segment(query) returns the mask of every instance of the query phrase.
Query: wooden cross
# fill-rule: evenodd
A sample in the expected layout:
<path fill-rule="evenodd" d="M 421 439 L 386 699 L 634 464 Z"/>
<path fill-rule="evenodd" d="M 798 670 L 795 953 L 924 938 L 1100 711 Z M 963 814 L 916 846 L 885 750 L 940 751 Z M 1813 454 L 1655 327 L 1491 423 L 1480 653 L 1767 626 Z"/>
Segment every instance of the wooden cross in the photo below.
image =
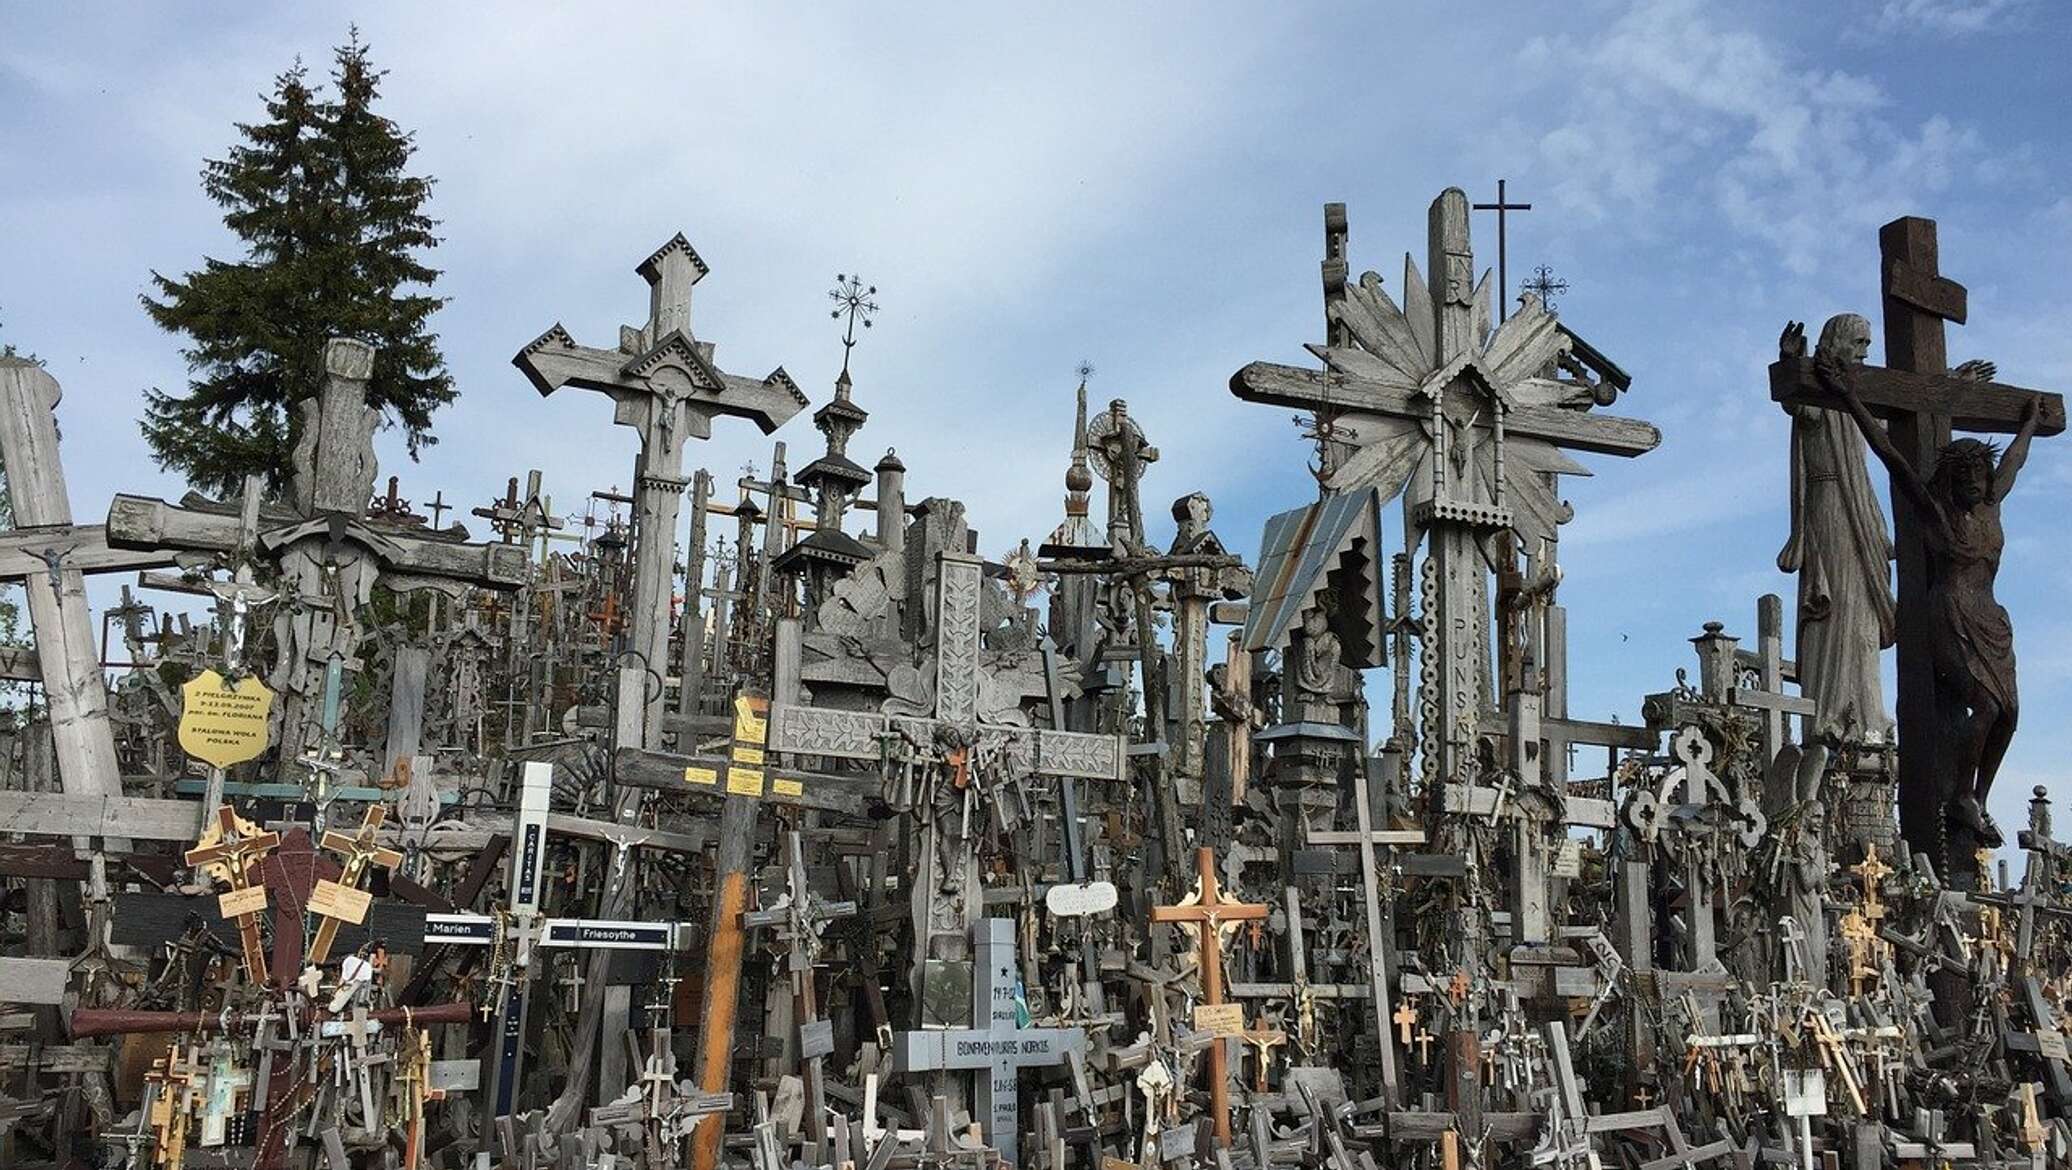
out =
<path fill-rule="evenodd" d="M 254 884 L 252 870 L 282 842 L 279 833 L 263 832 L 239 817 L 228 804 L 219 806 L 214 834 L 205 833 L 195 847 L 185 851 L 184 860 L 190 866 L 221 867 L 221 878 L 229 888 L 221 903 L 226 917 L 233 917 L 238 926 L 247 975 L 254 987 L 263 986 L 269 979 L 267 962 L 261 941 L 258 916 L 267 903 L 263 887 Z"/>
<path fill-rule="evenodd" d="M 1214 849 L 1202 846 L 1197 852 L 1197 872 L 1200 885 L 1199 895 L 1193 901 L 1172 906 L 1152 906 L 1149 919 L 1154 922 L 1183 923 L 1195 926 L 1198 937 L 1198 959 L 1204 1004 L 1213 1005 L 1224 1003 L 1220 928 L 1226 923 L 1266 918 L 1269 906 L 1223 900 L 1219 887 Z M 1220 1036 L 1209 1050 L 1208 1068 L 1214 1129 L 1218 1145 L 1229 1147 L 1231 1139 L 1225 1046 Z"/>
<path fill-rule="evenodd" d="M 1944 323 L 1967 320 L 1966 288 L 1940 274 L 1936 221 L 1903 216 L 1880 229 L 1882 307 L 1887 367 L 1863 366 L 1854 371 L 1857 394 L 1869 412 L 1885 421 L 1885 434 L 1869 438 L 1875 446 L 1884 437 L 1918 477 L 1925 479 L 1955 430 L 2016 434 L 2037 391 L 1948 374 Z M 1943 849 L 1944 809 L 1939 794 L 1938 745 L 1965 712 L 1950 708 L 1962 700 L 1938 693 L 1932 647 L 1938 616 L 1931 578 L 1930 525 L 1895 477 L 1892 494 L 1897 570 L 1897 709 L 1901 826 L 1910 851 L 1937 857 L 1954 884 L 1959 867 L 1948 864 L 1969 851 L 1956 841 L 1948 853 Z M 1812 360 L 1802 355 L 1784 355 L 1770 367 L 1771 398 L 1784 405 L 1842 409 L 1844 404 L 1820 385 Z M 2057 435 L 2066 427 L 2063 398 L 2056 394 L 2042 394 L 2036 435 Z"/>
<path fill-rule="evenodd" d="M 857 913 L 854 901 L 833 902 L 818 897 L 811 889 L 805 864 L 801 834 L 795 830 L 789 832 L 786 903 L 778 908 L 744 914 L 742 923 L 749 928 L 771 927 L 787 944 L 787 962 L 794 1002 L 793 1009 L 807 1099 L 806 1130 L 818 1156 L 827 1139 L 826 1104 L 821 1065 L 827 1053 L 818 1042 L 809 1043 L 809 1034 L 830 1026 L 818 1016 L 814 966 L 827 923 Z"/>
<path fill-rule="evenodd" d="M 677 519 L 687 482 L 683 473 L 683 446 L 686 438 L 710 438 L 712 420 L 720 414 L 746 418 L 769 434 L 808 404 L 805 396 L 781 367 L 759 381 L 726 373 L 713 364 L 713 343 L 695 340 L 691 330 L 692 289 L 709 268 L 679 233 L 636 268 L 650 288 L 650 312 L 645 326 L 622 326 L 616 349 L 580 347 L 558 323 L 518 353 L 512 360 L 543 396 L 567 385 L 604 393 L 615 402 L 614 423 L 634 428 L 640 436 L 639 476 L 635 492 L 637 540 L 631 647 L 653 671 L 666 672 Z M 638 747 L 659 747 L 663 696 L 658 688 L 651 696 L 636 690 L 621 696 L 621 707 L 638 707 L 645 715 Z M 622 686 L 644 686 L 643 674 L 624 671 Z"/>
<path fill-rule="evenodd" d="M 122 791 L 103 677 L 95 645 L 82 572 L 158 567 L 172 562 L 168 554 L 143 555 L 110 547 L 103 527 L 74 525 L 58 448 L 56 410 L 62 394 L 57 381 L 38 364 L 11 355 L 0 357 L 0 463 L 6 467 L 15 530 L 0 538 L 0 579 L 24 584 L 30 625 L 35 632 L 35 680 L 43 682 L 61 784 L 68 795 L 121 797 Z M 129 842 L 110 840 L 110 850 L 126 852 Z"/>
<path fill-rule="evenodd" d="M 323 834 L 320 845 L 342 859 L 336 884 L 356 892 L 369 864 L 390 870 L 402 863 L 403 854 L 377 845 L 377 837 L 387 812 L 387 805 L 372 802 L 366 809 L 362 825 L 357 832 L 349 834 L 328 830 Z M 305 958 L 310 965 L 321 966 L 327 959 L 341 922 L 347 919 L 319 912 L 322 919 Z"/>
<path fill-rule="evenodd" d="M 1009 918 L 982 918 L 972 927 L 973 1021 L 971 1028 L 898 1032 L 893 1050 L 894 1068 L 900 1072 L 972 1070 L 975 1114 L 984 1118 L 985 1136 L 1007 1162 L 1019 1165 L 1019 1069 L 1029 1066 L 1056 1066 L 1086 1046 L 1086 1034 L 1082 1028 L 1024 1028 L 1017 1026 L 1014 928 Z"/>
<path fill-rule="evenodd" d="M 1282 1029 L 1260 1028 L 1240 1031 L 1237 1036 L 1253 1050 L 1255 1058 L 1255 1090 L 1262 1094 L 1267 1092 L 1272 1048 L 1286 1044 L 1288 1040 L 1287 1034 Z"/>
<path fill-rule="evenodd" d="M 1419 1016 L 1414 1006 L 1415 997 L 1406 997 L 1390 1018 L 1398 1026 L 1400 1041 L 1406 1048 L 1412 1043 L 1412 1029 L 1418 1024 Z"/>

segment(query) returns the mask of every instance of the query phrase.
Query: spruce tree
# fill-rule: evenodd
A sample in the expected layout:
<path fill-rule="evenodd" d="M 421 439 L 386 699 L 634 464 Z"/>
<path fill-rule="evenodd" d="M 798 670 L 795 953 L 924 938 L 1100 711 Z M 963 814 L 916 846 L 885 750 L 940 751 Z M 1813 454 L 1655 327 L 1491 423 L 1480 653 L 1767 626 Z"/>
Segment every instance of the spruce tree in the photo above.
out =
<path fill-rule="evenodd" d="M 205 258 L 201 269 L 176 279 L 152 273 L 155 294 L 142 299 L 155 323 L 188 339 L 183 351 L 191 376 L 185 395 L 149 390 L 143 432 L 157 462 L 206 492 L 234 495 L 248 474 L 263 474 L 274 488 L 285 484 L 301 423 L 293 404 L 321 388 L 323 343 L 336 335 L 365 340 L 379 351 L 366 399 L 384 412 L 385 424 L 403 427 L 412 457 L 432 442 L 431 415 L 456 395 L 428 319 L 445 301 L 426 292 L 439 274 L 418 257 L 439 242 L 424 208 L 432 181 L 407 173 L 413 138 L 375 110 L 381 77 L 356 31 L 335 53 L 329 97 L 313 89 L 301 62 L 277 77 L 262 122 L 237 125 L 242 141 L 204 168 L 201 182 L 248 253 L 239 262 Z"/>

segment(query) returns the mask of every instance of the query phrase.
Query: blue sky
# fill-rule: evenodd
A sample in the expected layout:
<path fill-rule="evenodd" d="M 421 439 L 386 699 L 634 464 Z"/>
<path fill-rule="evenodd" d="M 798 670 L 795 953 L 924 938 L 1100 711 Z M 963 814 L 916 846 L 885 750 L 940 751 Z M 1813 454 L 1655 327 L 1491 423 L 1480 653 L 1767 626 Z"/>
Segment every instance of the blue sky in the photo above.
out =
<path fill-rule="evenodd" d="M 1785 533 L 1786 424 L 1763 379 L 1782 322 L 1876 309 L 1876 226 L 1909 212 L 1941 221 L 1944 272 L 1970 286 L 1972 324 L 1952 331 L 1951 357 L 1991 356 L 2014 384 L 2072 390 L 2072 210 L 2063 61 L 2072 9 L 2042 0 L 1878 0 L 1830 5 L 1584 0 L 1567 4 L 920 6 L 121 5 L 16 7 L 0 19 L 1 337 L 41 353 L 66 387 L 61 413 L 74 511 L 94 520 L 116 490 L 179 494 L 151 465 L 136 428 L 143 388 L 183 383 L 176 339 L 156 331 L 135 303 L 151 269 L 177 273 L 234 250 L 195 180 L 297 54 L 318 65 L 356 19 L 388 77 L 384 111 L 418 134 L 417 170 L 435 176 L 446 308 L 435 321 L 462 393 L 420 466 L 387 441 L 381 453 L 408 497 L 484 502 L 511 476 L 539 467 L 561 512 L 629 477 L 634 440 L 596 396 L 570 390 L 543 402 L 509 364 L 510 355 L 556 320 L 594 344 L 646 313 L 635 262 L 682 229 L 714 269 L 698 288 L 694 324 L 727 369 L 760 375 L 780 363 L 821 402 L 841 359 L 824 294 L 837 270 L 877 283 L 884 311 L 855 354 L 856 399 L 874 415 L 855 443 L 863 458 L 895 445 L 910 468 L 910 493 L 962 497 L 994 555 L 1058 522 L 1076 363 L 1093 361 L 1095 402 L 1123 396 L 1165 456 L 1146 479 L 1147 515 L 1195 488 L 1211 494 L 1225 541 L 1254 550 L 1262 519 L 1312 493 L 1291 413 L 1236 402 L 1225 383 L 1246 361 L 1305 361 L 1301 343 L 1320 339 L 1321 204 L 1349 204 L 1352 263 L 1397 285 L 1404 251 L 1423 252 L 1425 206 L 1448 184 L 1488 200 L 1500 175 L 1535 209 L 1512 220 L 1512 279 L 1545 262 L 1571 283 L 1560 315 L 1635 375 L 1620 411 L 1657 422 L 1666 442 L 1634 463 L 1585 457 L 1598 475 L 1568 485 L 1578 518 L 1564 533 L 1575 714 L 1636 720 L 1640 695 L 1667 687 L 1705 619 L 1751 635 L 1756 595 L 1792 589 L 1771 564 Z M 2009 509 L 2001 597 L 2015 617 L 2026 713 L 1995 807 L 2016 820 L 2029 784 L 2057 780 L 2048 750 L 2072 710 L 2072 563 L 2054 552 L 2056 521 L 2072 488 L 2072 445 L 2041 441 Z M 729 480 L 745 460 L 767 468 L 769 441 L 724 423 L 694 456 Z M 817 450 L 819 436 L 801 422 L 781 433 L 796 453 Z M 1493 222 L 1476 223 L 1480 261 L 1494 263 Z"/>

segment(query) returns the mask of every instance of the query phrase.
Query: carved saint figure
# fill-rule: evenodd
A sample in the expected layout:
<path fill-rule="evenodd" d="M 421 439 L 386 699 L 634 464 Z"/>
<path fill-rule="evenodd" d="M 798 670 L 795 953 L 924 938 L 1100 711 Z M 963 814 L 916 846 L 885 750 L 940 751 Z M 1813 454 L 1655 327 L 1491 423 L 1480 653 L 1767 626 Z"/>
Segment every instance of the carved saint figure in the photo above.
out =
<path fill-rule="evenodd" d="M 1829 410 L 1803 405 L 1784 408 L 1791 414 L 1791 523 L 1789 539 L 1776 558 L 1779 570 L 1798 574 L 1797 657 L 1802 691 L 1819 705 L 1814 735 L 1838 742 L 1882 742 L 1892 730 L 1883 700 L 1879 656 L 1895 638 L 1895 605 L 1889 568 L 1893 553 L 1886 520 L 1866 470 L 1866 445 L 1859 428 Z M 1872 340 L 1868 321 L 1858 314 L 1832 316 L 1822 328 L 1815 359 L 1852 369 L 1864 363 Z"/>
<path fill-rule="evenodd" d="M 1313 606 L 1303 612 L 1300 643 L 1293 646 L 1295 695 L 1299 702 L 1336 703 L 1348 698 L 1351 690 L 1344 684 L 1345 668 L 1342 664 L 1342 644 L 1337 635 L 1330 630 L 1327 616 L 1321 608 Z"/>
<path fill-rule="evenodd" d="M 1953 726 L 1932 730 L 1944 739 L 1937 796 L 1951 824 L 1969 830 L 1983 846 L 1999 846 L 2003 838 L 1985 811 L 1987 798 L 2018 721 L 2017 682 L 2011 623 L 1993 590 L 2004 545 L 2000 506 L 2013 487 L 2039 423 L 2042 398 L 2029 400 L 2016 436 L 1996 461 L 1993 447 L 1977 439 L 1959 438 L 1941 449 L 1931 475 L 1925 481 L 1872 416 L 1856 392 L 1852 368 L 1838 359 L 1817 360 L 1815 370 L 1823 386 L 1841 398 L 1875 453 L 1888 468 L 1895 490 L 1903 492 L 1920 514 L 1928 555 L 1929 601 L 1935 616 L 1931 648 L 1939 711 L 1962 713 Z"/>

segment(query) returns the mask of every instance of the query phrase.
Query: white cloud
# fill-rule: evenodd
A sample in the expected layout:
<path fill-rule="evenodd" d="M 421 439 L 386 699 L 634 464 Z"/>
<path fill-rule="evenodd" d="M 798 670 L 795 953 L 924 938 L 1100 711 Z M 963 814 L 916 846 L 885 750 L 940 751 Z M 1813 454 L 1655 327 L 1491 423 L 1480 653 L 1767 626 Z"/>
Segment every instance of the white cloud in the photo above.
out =
<path fill-rule="evenodd" d="M 2006 27 L 2024 18 L 2032 8 L 2034 0 L 1886 0 L 1878 11 L 1875 27 L 1876 31 L 1890 34 L 1916 32 L 1950 35 L 1968 35 Z"/>
<path fill-rule="evenodd" d="M 1527 45 L 1523 60 L 1560 59 L 1572 67 L 1558 76 L 1585 76 L 1563 122 L 1544 131 L 1535 145 L 1557 201 L 1575 213 L 1630 222 L 1726 225 L 1742 236 L 1763 241 L 1788 269 L 1803 276 L 1833 258 L 1846 241 L 1916 206 L 1987 156 L 1976 132 L 1943 116 L 1903 119 L 1879 84 L 1856 74 L 1809 65 L 1768 35 L 1732 22 L 1741 9 L 1723 9 L 1689 0 L 1638 0 L 1598 35 L 1572 34 Z"/>

